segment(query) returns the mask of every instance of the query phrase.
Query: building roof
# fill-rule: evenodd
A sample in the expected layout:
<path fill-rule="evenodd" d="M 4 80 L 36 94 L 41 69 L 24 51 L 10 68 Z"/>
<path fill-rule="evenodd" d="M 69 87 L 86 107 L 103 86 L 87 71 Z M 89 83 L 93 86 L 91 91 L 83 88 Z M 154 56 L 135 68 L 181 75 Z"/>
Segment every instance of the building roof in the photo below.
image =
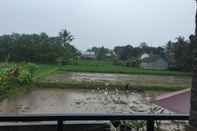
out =
<path fill-rule="evenodd" d="M 186 89 L 188 90 L 184 90 L 176 92 L 165 94 L 160 96 L 156 98 L 153 102 L 154 103 L 170 111 L 177 113 L 189 114 L 190 110 L 190 103 L 191 93 L 190 89 Z"/>

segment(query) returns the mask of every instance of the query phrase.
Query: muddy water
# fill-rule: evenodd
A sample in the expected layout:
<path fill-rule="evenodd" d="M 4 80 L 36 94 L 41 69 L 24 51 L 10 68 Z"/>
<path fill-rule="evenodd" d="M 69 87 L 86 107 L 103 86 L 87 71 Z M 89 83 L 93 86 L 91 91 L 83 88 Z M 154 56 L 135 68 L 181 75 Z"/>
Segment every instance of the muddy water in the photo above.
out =
<path fill-rule="evenodd" d="M 143 94 L 127 91 L 120 91 L 116 90 L 112 91 L 102 90 L 96 90 L 74 89 L 76 90 L 68 89 L 43 89 L 35 89 L 21 96 L 14 98 L 6 99 L 0 103 L 0 113 L 14 113 L 18 114 L 27 113 L 69 113 L 71 112 L 76 113 L 105 112 L 146 112 L 150 109 L 150 104 L 146 101 Z"/>

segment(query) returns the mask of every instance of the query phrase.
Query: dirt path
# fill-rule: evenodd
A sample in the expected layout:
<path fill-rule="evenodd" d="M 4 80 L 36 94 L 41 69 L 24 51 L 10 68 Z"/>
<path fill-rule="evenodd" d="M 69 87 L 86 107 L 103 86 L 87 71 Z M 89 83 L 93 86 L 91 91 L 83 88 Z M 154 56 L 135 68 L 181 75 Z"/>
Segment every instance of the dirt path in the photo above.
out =
<path fill-rule="evenodd" d="M 46 77 L 45 80 L 52 81 L 62 81 L 69 80 L 88 81 L 126 81 L 131 83 L 140 84 L 166 84 L 164 85 L 168 84 L 186 86 L 190 86 L 191 84 L 191 78 L 189 77 L 170 76 L 163 76 L 145 75 L 129 75 L 117 74 L 99 73 L 85 73 L 65 72 L 62 72 Z"/>

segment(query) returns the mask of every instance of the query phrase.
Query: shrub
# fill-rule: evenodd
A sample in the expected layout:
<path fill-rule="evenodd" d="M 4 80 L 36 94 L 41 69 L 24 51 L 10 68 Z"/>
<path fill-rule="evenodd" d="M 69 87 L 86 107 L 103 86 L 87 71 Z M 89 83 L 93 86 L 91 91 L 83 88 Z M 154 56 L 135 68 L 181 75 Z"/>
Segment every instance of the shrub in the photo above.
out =
<path fill-rule="evenodd" d="M 113 61 L 113 65 L 125 66 L 125 63 L 117 58 L 114 58 Z"/>
<path fill-rule="evenodd" d="M 130 59 L 126 61 L 126 66 L 129 67 L 139 67 L 141 62 L 139 59 L 135 58 L 130 58 Z"/>
<path fill-rule="evenodd" d="M 17 65 L 15 64 L 9 65 L 8 64 L 6 65 L 1 66 L 0 73 L 0 97 L 5 96 L 6 96 L 9 91 L 16 88 L 23 87 L 23 86 L 31 84 L 35 70 L 35 65 L 31 64 L 27 64 Z"/>
<path fill-rule="evenodd" d="M 31 63 L 28 63 L 21 66 L 21 72 L 23 70 L 27 70 L 25 71 L 29 72 L 31 79 L 32 79 L 35 74 L 35 73 L 38 68 L 39 67 L 35 64 Z"/>
<path fill-rule="evenodd" d="M 71 59 L 70 60 L 70 64 L 74 65 L 78 65 L 79 63 L 79 58 L 80 57 L 76 56 Z"/>
<path fill-rule="evenodd" d="M 0 76 L 0 96 L 1 96 L 7 93 L 11 88 L 15 86 L 19 86 L 19 83 L 17 78 L 18 76 L 18 67 L 14 66 L 10 67 L 6 67 L 3 69 L 1 69 Z"/>
<path fill-rule="evenodd" d="M 19 75 L 18 78 L 20 85 L 26 85 L 31 83 L 32 81 L 32 74 L 27 70 L 22 70 Z"/>

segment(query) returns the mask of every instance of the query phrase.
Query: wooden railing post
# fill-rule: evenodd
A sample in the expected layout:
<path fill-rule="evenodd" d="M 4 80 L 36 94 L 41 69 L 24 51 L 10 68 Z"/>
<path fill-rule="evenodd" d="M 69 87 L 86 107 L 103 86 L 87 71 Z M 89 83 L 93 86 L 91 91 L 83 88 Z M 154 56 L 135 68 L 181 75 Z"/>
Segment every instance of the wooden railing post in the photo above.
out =
<path fill-rule="evenodd" d="M 147 120 L 147 131 L 154 131 L 154 120 Z"/>
<path fill-rule="evenodd" d="M 63 131 L 63 126 L 64 128 L 63 121 L 62 120 L 58 120 L 57 123 L 57 131 Z"/>

